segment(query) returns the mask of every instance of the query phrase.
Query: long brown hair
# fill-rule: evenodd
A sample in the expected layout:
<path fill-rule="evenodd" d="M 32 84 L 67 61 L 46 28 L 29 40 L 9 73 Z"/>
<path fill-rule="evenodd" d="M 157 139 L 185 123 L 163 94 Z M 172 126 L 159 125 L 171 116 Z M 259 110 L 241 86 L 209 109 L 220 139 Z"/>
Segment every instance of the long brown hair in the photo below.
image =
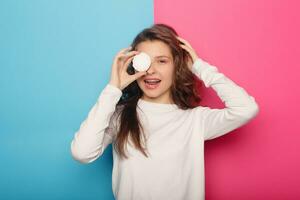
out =
<path fill-rule="evenodd" d="M 171 26 L 159 23 L 161 24 L 154 24 L 149 28 L 143 29 L 134 39 L 131 45 L 133 50 L 136 50 L 136 47 L 140 42 L 158 40 L 163 42 L 169 46 L 174 59 L 175 74 L 171 88 L 171 95 L 174 102 L 178 107 L 185 110 L 196 107 L 202 99 L 198 94 L 197 85 L 202 86 L 202 82 L 188 69 L 188 59 L 192 59 L 187 51 L 180 47 L 180 41 L 175 37 L 179 34 Z M 129 138 L 130 137 L 133 144 L 134 144 L 135 148 L 142 152 L 147 157 L 149 156 L 145 153 L 146 148 L 142 146 L 142 134 L 144 134 L 143 128 L 139 119 L 136 108 L 139 98 L 143 96 L 143 92 L 139 87 L 136 80 L 122 90 L 122 96 L 117 104 L 117 108 L 121 108 L 121 112 L 118 113 L 120 118 L 120 123 L 114 143 L 115 150 L 120 154 L 121 158 L 129 158 L 125 153 L 125 148 Z M 129 67 L 126 71 L 130 74 L 134 73 L 133 67 Z"/>

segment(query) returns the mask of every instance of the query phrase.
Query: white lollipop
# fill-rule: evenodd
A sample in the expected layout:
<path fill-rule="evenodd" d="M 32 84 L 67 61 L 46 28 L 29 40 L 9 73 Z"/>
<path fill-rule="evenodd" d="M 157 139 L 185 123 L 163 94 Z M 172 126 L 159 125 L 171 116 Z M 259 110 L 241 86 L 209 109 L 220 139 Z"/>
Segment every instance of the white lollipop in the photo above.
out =
<path fill-rule="evenodd" d="M 140 54 L 135 55 L 132 62 L 133 62 L 133 67 L 138 71 L 147 71 L 151 64 L 151 59 L 149 55 L 143 52 L 138 53 Z"/>

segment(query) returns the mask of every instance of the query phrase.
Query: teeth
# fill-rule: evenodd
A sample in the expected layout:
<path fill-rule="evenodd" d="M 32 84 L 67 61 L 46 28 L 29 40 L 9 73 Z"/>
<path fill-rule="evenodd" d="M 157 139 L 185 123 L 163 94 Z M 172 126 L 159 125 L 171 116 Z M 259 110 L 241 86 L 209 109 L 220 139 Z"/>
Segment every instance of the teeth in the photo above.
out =
<path fill-rule="evenodd" d="M 159 80 L 145 80 L 145 82 L 150 83 L 157 83 L 161 81 Z"/>

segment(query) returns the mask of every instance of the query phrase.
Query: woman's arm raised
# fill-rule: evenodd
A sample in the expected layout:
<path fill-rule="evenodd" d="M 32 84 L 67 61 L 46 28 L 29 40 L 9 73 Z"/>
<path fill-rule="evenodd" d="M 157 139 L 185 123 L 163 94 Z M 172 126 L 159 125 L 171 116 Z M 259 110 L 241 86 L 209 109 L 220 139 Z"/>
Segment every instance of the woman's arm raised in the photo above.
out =
<path fill-rule="evenodd" d="M 216 66 L 211 65 L 198 57 L 192 66 L 192 72 L 203 81 L 206 88 L 212 87 L 217 94 L 224 103 L 226 107 L 223 109 L 212 108 L 199 106 L 197 108 L 202 120 L 204 129 L 204 140 L 210 140 L 225 134 L 245 124 L 257 115 L 259 108 L 258 104 L 256 102 L 254 97 L 249 95 L 245 90 L 227 77 L 222 73 L 219 72 Z"/>
<path fill-rule="evenodd" d="M 71 151 L 73 158 L 83 163 L 89 163 L 94 161 L 102 154 L 105 149 L 113 140 L 116 135 L 117 120 L 114 116 L 118 115 L 119 111 L 115 109 L 118 102 L 122 95 L 122 90 L 128 86 L 132 82 L 144 75 L 147 72 L 140 72 L 130 75 L 127 72 L 127 67 L 134 57 L 134 55 L 138 54 L 138 51 L 132 51 L 128 52 L 132 47 L 121 49 L 114 58 L 112 66 L 110 82 L 106 86 L 99 96 L 97 101 L 88 114 L 87 118 L 82 122 L 71 143 Z"/>
<path fill-rule="evenodd" d="M 226 108 L 222 109 L 214 109 L 207 107 L 198 106 L 196 109 L 202 120 L 204 129 L 204 140 L 210 140 L 225 134 L 245 124 L 255 117 L 259 111 L 259 107 L 255 100 L 255 98 L 249 95 L 243 88 L 239 86 L 223 74 L 218 71 L 217 67 L 209 64 L 201 59 L 188 41 L 178 36 L 177 35 L 177 39 L 181 42 L 180 46 L 189 53 L 192 59 L 191 61 L 192 65 L 189 65 L 189 69 L 199 78 L 203 81 L 206 87 L 212 87 L 217 94 L 220 98 L 225 104 Z"/>

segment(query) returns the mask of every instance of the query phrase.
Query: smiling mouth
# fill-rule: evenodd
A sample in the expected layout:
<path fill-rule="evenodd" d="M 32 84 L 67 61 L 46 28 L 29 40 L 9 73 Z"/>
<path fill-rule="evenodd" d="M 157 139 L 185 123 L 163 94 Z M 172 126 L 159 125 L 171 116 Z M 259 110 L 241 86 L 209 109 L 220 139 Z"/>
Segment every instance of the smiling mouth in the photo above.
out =
<path fill-rule="evenodd" d="M 158 87 L 161 81 L 162 80 L 144 80 L 145 85 L 147 89 L 154 89 Z"/>
<path fill-rule="evenodd" d="M 145 83 L 152 85 L 152 84 L 156 84 L 162 81 L 160 80 L 144 80 Z"/>

